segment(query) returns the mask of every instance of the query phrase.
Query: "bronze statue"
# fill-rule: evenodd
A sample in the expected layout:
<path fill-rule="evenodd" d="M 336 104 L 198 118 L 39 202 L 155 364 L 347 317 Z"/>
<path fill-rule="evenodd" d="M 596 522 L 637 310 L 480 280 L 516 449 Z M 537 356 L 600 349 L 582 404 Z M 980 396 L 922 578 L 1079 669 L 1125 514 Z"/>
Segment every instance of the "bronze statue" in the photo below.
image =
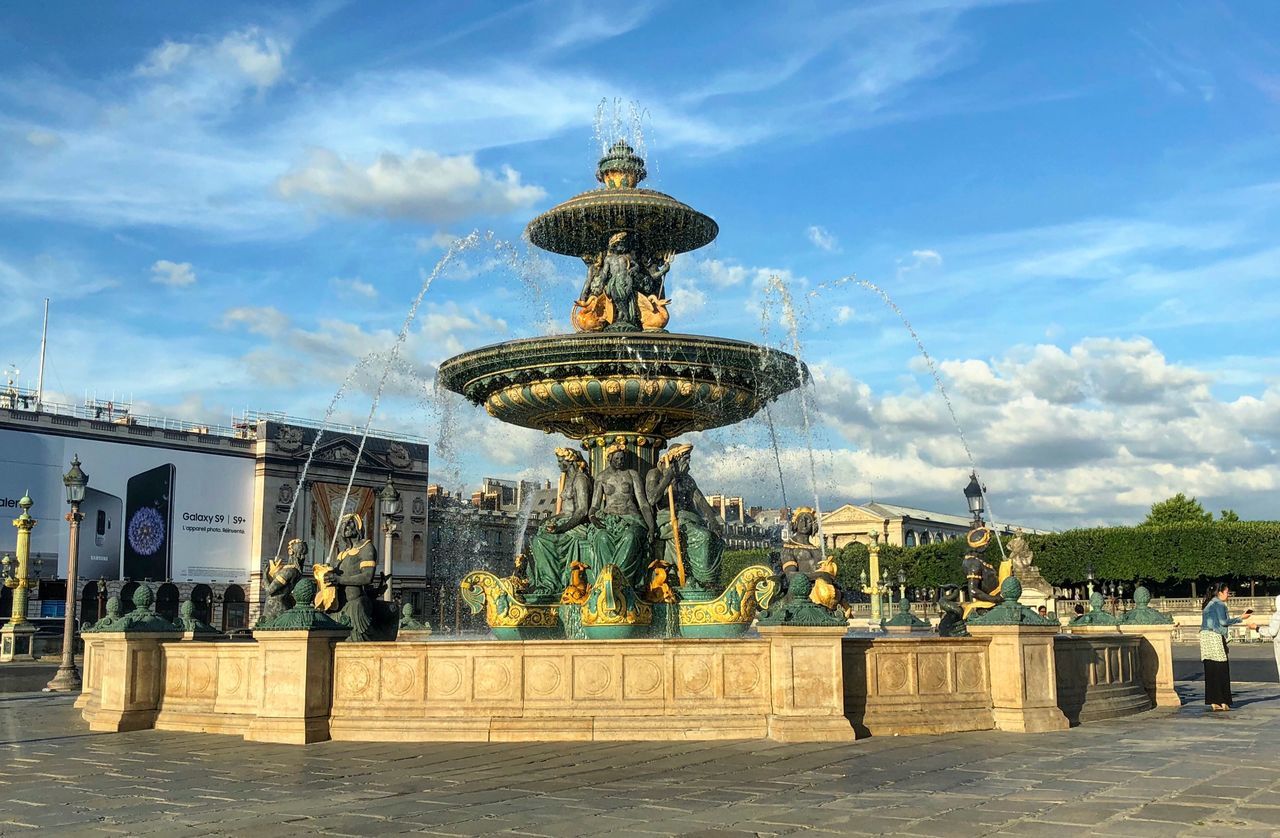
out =
<path fill-rule="evenodd" d="M 340 539 L 345 548 L 338 553 L 336 566 L 314 565 L 313 572 L 320 589 L 316 596 L 316 606 L 326 612 L 336 612 L 338 621 L 351 627 L 350 641 L 361 642 L 373 639 L 374 606 L 371 591 L 377 565 L 377 554 L 372 542 L 366 537 L 361 515 L 351 513 L 340 519 Z"/>
<path fill-rule="evenodd" d="M 784 540 L 781 556 L 781 568 L 784 574 L 798 572 L 803 572 L 811 575 L 817 572 L 823 560 L 822 549 L 812 543 L 812 537 L 819 532 L 814 509 L 802 506 L 795 509 L 792 515 L 789 526 L 789 537 Z"/>
<path fill-rule="evenodd" d="M 690 456 L 694 446 L 687 444 L 679 444 L 672 447 L 646 476 L 646 495 L 655 512 L 658 539 L 663 543 L 663 561 L 675 567 L 681 588 L 689 586 L 706 590 L 718 589 L 721 564 L 724 548 L 723 538 L 724 523 L 707 501 L 689 471 Z"/>
<path fill-rule="evenodd" d="M 615 231 L 609 237 L 607 247 L 603 252 L 582 256 L 589 271 L 574 311 L 573 323 L 581 331 L 595 331 L 603 329 L 618 331 L 658 330 L 664 328 L 669 316 L 665 310 L 670 301 L 664 298 L 665 278 L 670 269 L 673 253 L 638 252 L 631 236 L 627 231 Z"/>
<path fill-rule="evenodd" d="M 942 615 L 936 630 L 940 637 L 959 637 L 968 636 L 967 626 L 964 617 L 964 608 L 960 601 L 960 588 L 955 585 L 946 585 L 938 593 L 937 605 Z"/>
<path fill-rule="evenodd" d="M 292 593 L 295 583 L 303 576 L 308 547 L 306 543 L 300 539 L 293 539 L 288 543 L 286 560 L 271 559 L 268 563 L 266 574 L 266 591 L 268 599 L 263 608 L 260 622 L 265 623 L 293 607 L 294 601 Z"/>
<path fill-rule="evenodd" d="M 966 536 L 967 545 L 970 549 L 965 555 L 961 564 L 965 575 L 969 602 L 964 604 L 964 616 L 967 620 L 975 610 L 984 610 L 1001 603 L 1005 600 L 1000 592 L 1001 583 L 1011 572 L 1011 563 L 1005 560 L 999 570 L 985 558 L 985 553 L 991 542 L 992 536 L 991 530 L 983 526 L 975 526 Z"/>
<path fill-rule="evenodd" d="M 655 526 L 652 509 L 637 471 L 627 467 L 627 450 L 620 440 L 608 453 L 608 466 L 596 478 L 589 516 L 593 529 L 591 536 L 592 555 L 587 557 L 592 573 L 591 582 L 610 563 L 621 569 L 627 583 L 638 590 L 642 588 L 643 577 L 648 563 L 645 559 Z"/>
<path fill-rule="evenodd" d="M 568 582 L 568 569 L 573 562 L 590 560 L 591 548 L 588 520 L 592 495 L 592 481 L 586 462 L 580 453 L 573 449 L 561 447 L 556 449 L 556 457 L 561 474 L 555 514 L 534 534 L 530 542 L 532 561 L 529 571 L 529 592 L 532 598 L 552 601 L 560 596 Z"/>

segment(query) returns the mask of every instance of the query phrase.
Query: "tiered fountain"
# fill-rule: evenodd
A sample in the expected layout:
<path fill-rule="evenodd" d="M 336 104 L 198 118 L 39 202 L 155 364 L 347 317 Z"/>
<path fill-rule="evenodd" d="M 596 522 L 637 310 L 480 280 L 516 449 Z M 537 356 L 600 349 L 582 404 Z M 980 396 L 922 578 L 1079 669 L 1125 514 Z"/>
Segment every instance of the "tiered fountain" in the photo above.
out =
<path fill-rule="evenodd" d="M 675 254 L 702 248 L 717 236 L 714 220 L 668 195 L 637 186 L 646 176 L 644 162 L 627 143 L 618 141 L 600 161 L 596 175 L 602 186 L 574 197 L 538 216 L 528 225 L 528 240 L 544 250 L 580 258 L 588 265 L 587 278 L 571 314 L 574 333 L 509 341 L 466 352 L 442 363 L 438 381 L 507 423 L 564 435 L 578 442 L 586 456 L 577 465 L 596 486 L 587 511 L 562 480 L 560 510 L 573 526 L 571 535 L 555 534 L 558 545 L 534 543 L 529 580 L 477 572 L 463 579 L 463 592 L 474 609 L 485 608 L 489 624 L 499 638 L 634 636 L 651 632 L 665 636 L 728 636 L 745 631 L 757 605 L 754 587 L 771 574 L 758 565 L 719 591 L 716 578 L 719 560 L 715 520 L 688 472 L 688 446 L 676 446 L 663 455 L 670 441 L 683 433 L 730 425 L 751 417 L 771 400 L 801 385 L 808 372 L 794 356 L 766 347 L 729 339 L 668 332 L 666 277 Z M 638 496 L 634 504 L 616 505 L 618 493 Z M 577 452 L 559 457 L 571 463 Z"/>

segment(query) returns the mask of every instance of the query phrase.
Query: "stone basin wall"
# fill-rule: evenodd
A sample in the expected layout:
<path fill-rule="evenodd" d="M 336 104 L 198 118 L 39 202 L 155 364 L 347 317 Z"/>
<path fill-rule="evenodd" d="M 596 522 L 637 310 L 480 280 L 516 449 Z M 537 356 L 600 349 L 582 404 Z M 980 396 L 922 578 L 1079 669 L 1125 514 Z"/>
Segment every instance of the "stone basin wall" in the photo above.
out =
<path fill-rule="evenodd" d="M 254 641 L 205 641 L 174 634 L 93 633 L 85 637 L 84 689 L 77 703 L 93 731 L 158 729 L 235 734 L 252 741 L 304 743 L 330 739 L 420 741 L 693 740 L 770 738 L 779 741 L 851 741 L 855 736 L 940 733 L 973 730 L 1042 731 L 1176 703 L 1169 667 L 1171 626 L 1061 634 L 1050 627 L 974 627 L 974 638 L 940 638 L 928 633 L 885 637 L 847 636 L 843 628 L 762 627 L 758 636 L 729 640 L 668 639 L 504 642 L 480 640 L 344 644 L 342 632 L 294 631 L 257 632 Z"/>

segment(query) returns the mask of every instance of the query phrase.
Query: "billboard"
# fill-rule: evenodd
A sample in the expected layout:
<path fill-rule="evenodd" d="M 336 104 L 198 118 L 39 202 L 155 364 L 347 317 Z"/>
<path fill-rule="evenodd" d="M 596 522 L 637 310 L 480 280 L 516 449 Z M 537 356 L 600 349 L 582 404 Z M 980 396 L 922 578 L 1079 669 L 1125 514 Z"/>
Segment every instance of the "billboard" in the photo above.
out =
<path fill-rule="evenodd" d="M 79 538 L 78 577 L 109 580 L 242 581 L 248 578 L 251 562 L 254 459 L 93 439 L 0 429 L 0 516 L 17 517 L 19 500 L 28 490 L 35 504 L 31 512 L 39 521 L 32 534 L 32 552 L 58 556 L 58 579 L 66 576 L 68 527 L 63 518 L 68 509 L 62 477 L 76 454 L 89 478 Z M 6 526 L 0 538 L 0 549 L 13 551 L 14 529 Z"/>

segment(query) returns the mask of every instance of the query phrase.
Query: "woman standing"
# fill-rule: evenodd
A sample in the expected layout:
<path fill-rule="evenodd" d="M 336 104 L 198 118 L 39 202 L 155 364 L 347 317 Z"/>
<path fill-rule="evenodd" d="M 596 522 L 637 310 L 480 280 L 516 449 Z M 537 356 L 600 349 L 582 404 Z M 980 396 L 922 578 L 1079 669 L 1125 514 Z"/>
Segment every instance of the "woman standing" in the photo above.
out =
<path fill-rule="evenodd" d="M 1229 711 L 1232 700 L 1230 674 L 1227 652 L 1227 636 L 1229 626 L 1242 622 L 1242 618 L 1229 618 L 1226 602 L 1232 594 L 1227 583 L 1216 583 L 1211 585 L 1203 605 L 1201 629 L 1199 635 L 1205 683 L 1205 702 L 1214 711 Z M 1252 612 L 1243 612 L 1247 618 Z"/>
<path fill-rule="evenodd" d="M 1280 669 L 1280 596 L 1276 596 L 1273 613 L 1269 624 L 1265 624 L 1259 621 L 1247 623 L 1250 627 L 1256 629 L 1263 638 L 1269 637 L 1272 639 L 1278 672 Z"/>

